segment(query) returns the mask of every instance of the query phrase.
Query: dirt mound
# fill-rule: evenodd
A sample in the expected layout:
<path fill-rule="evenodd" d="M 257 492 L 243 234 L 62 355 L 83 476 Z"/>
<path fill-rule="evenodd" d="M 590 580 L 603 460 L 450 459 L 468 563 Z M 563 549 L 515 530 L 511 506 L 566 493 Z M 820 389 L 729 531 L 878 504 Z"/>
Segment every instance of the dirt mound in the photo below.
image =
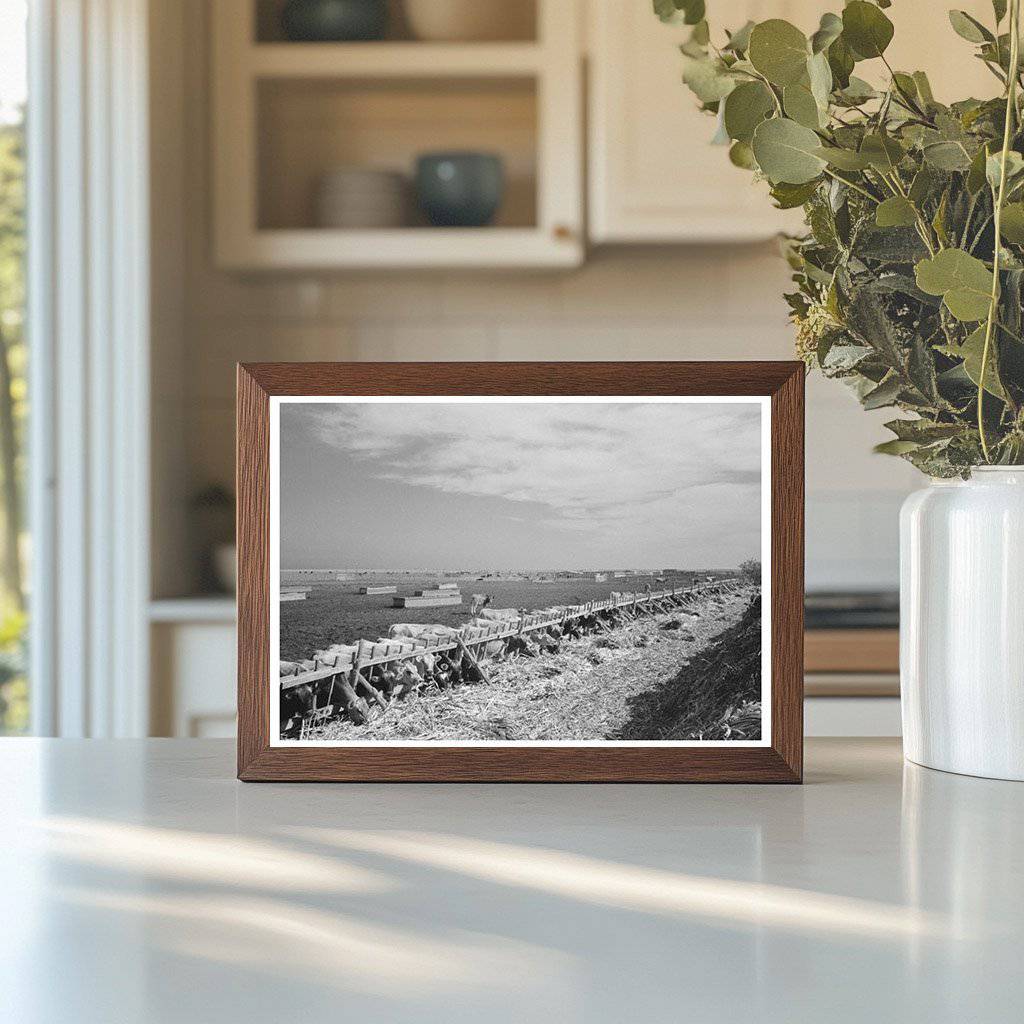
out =
<path fill-rule="evenodd" d="M 759 595 L 751 601 L 738 622 L 690 660 L 678 674 L 653 691 L 633 696 L 630 701 L 631 717 L 616 738 L 629 740 L 655 738 L 669 740 L 759 739 L 761 735 L 761 600 Z"/>

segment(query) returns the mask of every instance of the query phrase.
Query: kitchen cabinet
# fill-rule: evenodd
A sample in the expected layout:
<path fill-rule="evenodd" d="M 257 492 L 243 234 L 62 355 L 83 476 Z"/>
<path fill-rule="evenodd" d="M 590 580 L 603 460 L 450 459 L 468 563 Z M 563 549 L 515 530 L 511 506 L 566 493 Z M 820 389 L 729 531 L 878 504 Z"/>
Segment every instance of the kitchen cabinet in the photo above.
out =
<path fill-rule="evenodd" d="M 234 736 L 236 716 L 236 652 L 235 603 L 233 598 L 209 597 L 203 598 L 158 600 L 151 603 L 149 613 L 151 625 L 151 735 L 209 738 Z"/>
<path fill-rule="evenodd" d="M 725 148 L 709 145 L 716 128 L 714 119 L 700 112 L 689 90 L 682 83 L 678 44 L 686 39 L 689 28 L 662 24 L 645 1 L 591 0 L 588 9 L 588 194 L 590 239 L 596 243 L 661 242 L 702 243 L 764 239 L 802 226 L 800 211 L 778 211 L 769 203 L 766 184 L 753 182 L 750 173 L 730 165 Z M 886 10 L 897 28 L 889 56 L 894 67 L 927 70 L 939 100 L 992 95 L 998 84 L 972 55 L 972 47 L 954 34 L 944 11 L 923 3 L 901 3 Z M 827 6 L 818 0 L 738 0 L 727 4 L 708 4 L 714 30 L 739 27 L 747 20 L 786 18 L 810 34 Z M 961 6 L 988 24 L 993 19 L 989 0 L 973 0 Z M 886 72 L 876 60 L 877 70 L 860 63 L 857 74 L 870 79 Z"/>
<path fill-rule="evenodd" d="M 383 267 L 562 267 L 577 265 L 583 259 L 582 90 L 579 0 L 518 0 L 535 10 L 533 38 L 477 42 L 420 42 L 406 33 L 373 42 L 294 42 L 282 38 L 274 0 L 220 0 L 211 7 L 214 254 L 218 266 L 231 269 L 321 269 Z M 401 172 L 410 180 L 418 154 L 454 150 L 492 151 L 502 158 L 507 183 L 494 225 L 468 228 L 431 227 L 412 202 L 401 227 L 326 227 L 317 221 L 314 197 L 324 178 L 339 169 Z"/>

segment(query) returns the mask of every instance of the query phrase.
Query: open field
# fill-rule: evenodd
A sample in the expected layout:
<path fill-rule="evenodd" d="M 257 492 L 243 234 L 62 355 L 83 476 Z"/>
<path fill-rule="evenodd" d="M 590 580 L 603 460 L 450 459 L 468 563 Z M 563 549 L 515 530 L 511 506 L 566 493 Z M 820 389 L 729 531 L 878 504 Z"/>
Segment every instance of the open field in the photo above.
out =
<path fill-rule="evenodd" d="M 465 604 L 430 608 L 393 608 L 390 595 L 360 595 L 359 587 L 396 585 L 399 594 L 413 594 L 415 590 L 436 586 L 440 578 L 437 574 L 372 574 L 344 581 L 335 581 L 332 574 L 323 574 L 325 578 L 282 574 L 282 584 L 310 586 L 308 600 L 284 603 L 280 610 L 280 658 L 285 661 L 306 659 L 314 651 L 338 643 L 350 643 L 360 638 L 370 639 L 385 635 L 392 624 L 400 622 L 441 624 L 456 627 L 468 620 L 470 599 L 473 593 L 491 594 L 493 607 L 537 609 L 557 605 L 575 605 L 608 598 L 613 591 L 643 590 L 646 583 L 656 590 L 665 585 L 687 586 L 695 579 L 696 573 L 673 575 L 669 584 L 659 584 L 654 576 L 598 581 L 567 578 L 547 583 L 516 580 L 458 580 Z M 444 582 L 456 582 L 456 577 L 445 577 Z"/>

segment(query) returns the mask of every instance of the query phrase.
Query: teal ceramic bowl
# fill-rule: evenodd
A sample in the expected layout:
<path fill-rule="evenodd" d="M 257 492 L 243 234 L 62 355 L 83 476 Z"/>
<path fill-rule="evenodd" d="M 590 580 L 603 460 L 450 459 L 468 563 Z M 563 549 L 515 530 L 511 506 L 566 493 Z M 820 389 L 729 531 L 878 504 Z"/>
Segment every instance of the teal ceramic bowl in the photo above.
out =
<path fill-rule="evenodd" d="M 494 154 L 478 152 L 440 152 L 424 154 L 418 158 L 415 178 L 418 201 L 432 225 L 443 227 L 476 227 L 488 225 L 494 218 L 504 194 L 504 170 L 502 158 Z"/>
<path fill-rule="evenodd" d="M 362 41 L 378 40 L 384 36 L 387 26 L 387 0 L 288 0 L 281 12 L 281 22 L 285 37 L 292 41 L 315 42 Z"/>

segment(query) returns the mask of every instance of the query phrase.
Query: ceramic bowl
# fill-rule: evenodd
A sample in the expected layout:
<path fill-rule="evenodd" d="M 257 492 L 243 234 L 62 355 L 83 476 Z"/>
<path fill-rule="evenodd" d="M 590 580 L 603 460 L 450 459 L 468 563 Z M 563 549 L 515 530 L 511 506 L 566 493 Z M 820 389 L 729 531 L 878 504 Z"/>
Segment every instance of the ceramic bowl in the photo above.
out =
<path fill-rule="evenodd" d="M 287 0 L 281 12 L 282 28 L 286 39 L 306 42 L 363 41 L 376 40 L 383 37 L 387 26 L 387 0 Z"/>
<path fill-rule="evenodd" d="M 336 169 L 324 175 L 319 184 L 314 200 L 316 225 L 323 228 L 395 228 L 405 226 L 409 219 L 409 183 L 405 176 L 397 172 L 356 167 Z"/>
<path fill-rule="evenodd" d="M 419 203 L 430 222 L 435 226 L 476 227 L 489 224 L 496 214 L 504 193 L 504 171 L 502 158 L 496 154 L 477 152 L 441 152 L 420 155 L 416 168 L 416 190 Z"/>

